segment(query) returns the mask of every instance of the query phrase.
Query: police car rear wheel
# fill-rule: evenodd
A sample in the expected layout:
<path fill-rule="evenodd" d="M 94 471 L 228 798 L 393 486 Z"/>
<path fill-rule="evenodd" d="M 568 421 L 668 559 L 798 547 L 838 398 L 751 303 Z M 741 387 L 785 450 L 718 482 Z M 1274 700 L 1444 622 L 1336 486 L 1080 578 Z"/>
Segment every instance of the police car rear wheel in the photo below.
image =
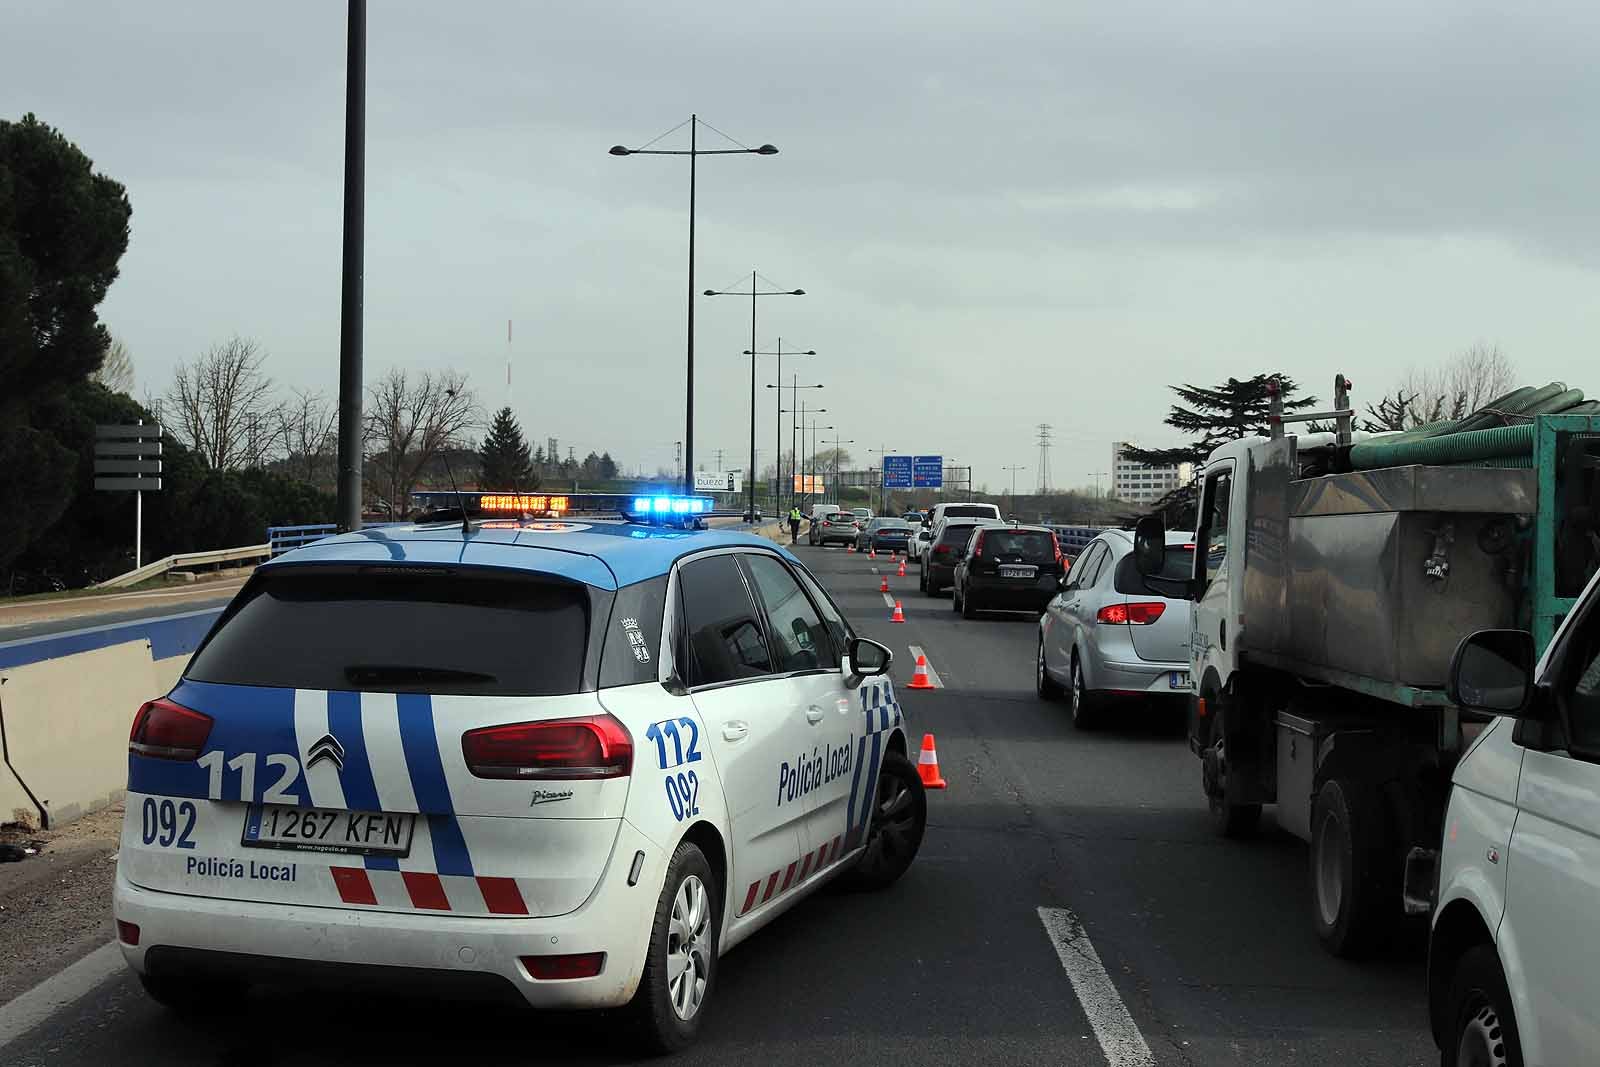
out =
<path fill-rule="evenodd" d="M 178 1014 L 189 1016 L 223 1015 L 239 1009 L 246 989 L 242 984 L 159 975 L 140 974 L 139 979 L 147 994 L 160 1005 Z"/>
<path fill-rule="evenodd" d="M 719 888 L 706 857 L 696 845 L 684 841 L 674 854 L 656 909 L 652 937 L 641 981 L 631 1006 L 643 1044 L 658 1052 L 678 1051 L 692 1042 L 700 1027 L 714 986 L 720 907 Z"/>
<path fill-rule="evenodd" d="M 904 754 L 890 751 L 885 757 L 880 770 L 866 842 L 861 856 L 848 879 L 857 888 L 875 890 L 885 888 L 894 883 L 909 867 L 918 852 L 926 827 L 927 804 L 925 792 L 916 768 Z"/>

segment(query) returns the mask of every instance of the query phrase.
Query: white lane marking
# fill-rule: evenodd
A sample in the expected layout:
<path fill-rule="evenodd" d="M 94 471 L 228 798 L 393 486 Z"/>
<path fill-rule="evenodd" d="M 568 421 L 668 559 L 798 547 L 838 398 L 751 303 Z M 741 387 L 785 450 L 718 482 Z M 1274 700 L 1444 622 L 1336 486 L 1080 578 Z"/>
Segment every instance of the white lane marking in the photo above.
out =
<path fill-rule="evenodd" d="M 929 661 L 926 665 L 927 675 L 930 682 L 935 688 L 943 688 L 942 680 Z M 922 646 L 909 645 L 908 649 L 914 666 L 917 658 L 926 654 Z"/>
<path fill-rule="evenodd" d="M 1037 912 L 1110 1067 L 1154 1067 L 1154 1057 L 1114 986 L 1079 919 L 1069 909 L 1038 907 Z"/>
<path fill-rule="evenodd" d="M 85 996 L 126 967 L 121 951 L 116 942 L 109 942 L 0 1007 L 0 1050 L 48 1019 L 57 1012 Z"/>
<path fill-rule="evenodd" d="M 887 607 L 888 607 L 892 610 L 894 607 L 896 602 L 891 593 L 882 593 L 881 595 Z"/>

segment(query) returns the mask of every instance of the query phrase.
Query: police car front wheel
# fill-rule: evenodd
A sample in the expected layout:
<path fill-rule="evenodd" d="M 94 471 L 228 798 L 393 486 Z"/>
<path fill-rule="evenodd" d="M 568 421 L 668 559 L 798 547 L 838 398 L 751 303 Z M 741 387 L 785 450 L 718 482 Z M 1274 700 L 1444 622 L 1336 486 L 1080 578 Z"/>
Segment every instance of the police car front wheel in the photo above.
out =
<path fill-rule="evenodd" d="M 705 856 L 695 844 L 684 841 L 675 852 L 655 912 L 652 935 L 641 981 L 631 1006 L 644 1044 L 657 1052 L 673 1052 L 688 1046 L 698 1032 L 713 990 L 717 960 L 717 936 L 721 913 L 719 886 Z"/>
<path fill-rule="evenodd" d="M 882 889 L 892 884 L 907 870 L 917 854 L 926 828 L 927 800 L 917 769 L 905 755 L 891 751 L 885 756 L 880 772 L 865 845 L 861 856 L 849 878 L 851 885 L 861 889 Z"/>

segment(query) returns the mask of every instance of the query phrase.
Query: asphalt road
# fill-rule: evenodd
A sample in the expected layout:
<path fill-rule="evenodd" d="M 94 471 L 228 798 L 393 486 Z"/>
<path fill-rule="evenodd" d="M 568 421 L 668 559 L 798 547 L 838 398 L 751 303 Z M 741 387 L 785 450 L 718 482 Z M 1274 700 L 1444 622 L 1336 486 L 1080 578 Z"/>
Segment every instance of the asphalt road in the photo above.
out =
<path fill-rule="evenodd" d="M 901 883 L 881 894 L 823 893 L 741 946 L 723 961 L 713 1013 L 691 1058 L 695 1063 L 1062 1064 L 1419 1064 L 1438 1061 L 1426 1032 L 1421 949 L 1398 945 L 1388 958 L 1357 964 L 1332 959 L 1318 946 L 1305 913 L 1305 851 L 1299 842 L 1273 830 L 1245 845 L 1213 837 L 1199 790 L 1199 771 L 1172 711 L 1128 704 L 1122 721 L 1090 734 L 1076 731 L 1062 708 L 1033 695 L 1033 616 L 994 616 L 967 622 L 951 611 L 948 594 L 932 600 L 916 592 L 915 568 L 889 583 L 906 608 L 906 624 L 891 624 L 868 559 L 802 545 L 798 549 L 863 632 L 896 649 L 895 675 L 914 735 L 934 731 L 949 790 L 931 795 L 930 826 L 920 857 Z M 6 1063 L 98 1067 L 104 1064 L 247 1065 L 626 1062 L 629 1054 L 603 1016 L 532 1018 L 518 1011 L 287 993 L 255 994 L 242 1021 L 189 1024 L 147 1002 L 130 976 L 119 973 L 0 1052 Z M 912 644 L 925 650 L 944 687 L 934 692 L 908 692 Z M 1109 990 L 1080 996 L 1066 970 L 1097 953 Z M 1082 937 L 1058 955 L 1039 910 L 1075 917 Z M 1107 1019 L 1126 1019 L 1137 1032 L 1107 1055 L 1097 1035 Z"/>

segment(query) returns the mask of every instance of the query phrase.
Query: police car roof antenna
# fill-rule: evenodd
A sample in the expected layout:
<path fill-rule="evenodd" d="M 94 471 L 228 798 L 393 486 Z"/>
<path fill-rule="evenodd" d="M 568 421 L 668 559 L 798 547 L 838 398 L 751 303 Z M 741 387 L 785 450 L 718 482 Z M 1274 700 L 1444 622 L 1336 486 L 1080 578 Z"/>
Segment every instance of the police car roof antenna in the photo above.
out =
<path fill-rule="evenodd" d="M 462 531 L 464 536 L 470 536 L 470 524 L 462 495 L 456 482 L 448 458 L 449 441 L 440 448 L 440 457 L 444 463 L 462 520 Z M 446 389 L 446 394 L 453 399 L 457 391 L 453 389 Z"/>

